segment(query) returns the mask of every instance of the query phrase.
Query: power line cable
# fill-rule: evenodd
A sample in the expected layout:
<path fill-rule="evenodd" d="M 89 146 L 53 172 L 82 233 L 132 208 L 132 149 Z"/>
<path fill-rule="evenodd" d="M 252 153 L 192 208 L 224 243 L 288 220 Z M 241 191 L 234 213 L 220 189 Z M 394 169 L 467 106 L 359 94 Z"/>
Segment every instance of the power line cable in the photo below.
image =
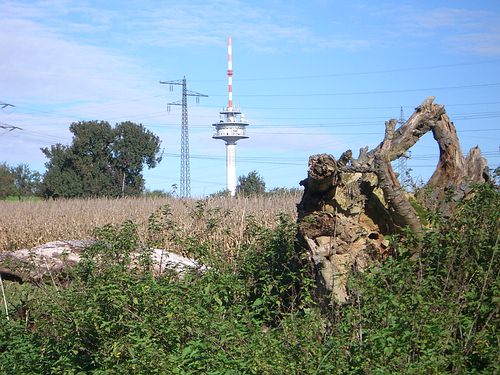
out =
<path fill-rule="evenodd" d="M 6 123 L 0 122 L 0 129 L 4 129 L 8 131 L 9 132 L 16 130 L 23 130 L 23 129 L 17 126 L 11 125 Z"/>
<path fill-rule="evenodd" d="M 326 111 L 345 110 L 385 110 L 400 109 L 400 106 L 366 106 L 344 107 L 308 107 L 278 107 L 246 106 L 247 109 L 279 110 L 286 110 L 315 111 L 322 110 Z M 60 118 L 80 118 L 81 116 L 68 113 L 64 113 L 60 111 L 45 111 L 34 109 L 28 107 L 18 106 L 18 110 L 25 110 L 18 113 L 32 114 L 28 112 L 33 112 L 51 115 Z M 491 102 L 456 103 L 446 104 L 446 107 L 461 106 L 493 105 L 500 104 L 500 101 L 493 101 Z M 142 115 L 135 113 L 133 115 L 127 116 L 122 115 L 119 117 L 125 119 L 145 117 L 148 116 L 159 117 L 164 116 L 165 112 L 154 111 Z M 119 104 L 124 104 L 137 101 L 143 99 L 139 98 L 140 99 L 132 99 L 125 101 L 106 103 L 101 106 Z M 220 106 L 199 105 L 198 108 L 220 108 Z M 414 105 L 404 105 L 403 108 L 414 108 Z M 93 107 L 84 106 L 82 107 L 77 107 L 77 109 L 87 109 Z"/>
<path fill-rule="evenodd" d="M 353 135 L 357 136 L 362 135 L 379 135 L 383 133 L 382 129 L 380 132 L 365 132 L 347 133 L 343 132 L 339 133 L 321 133 L 299 132 L 257 132 L 252 134 L 275 135 L 306 135 L 311 136 L 334 135 Z M 489 129 L 481 129 L 463 130 L 457 129 L 458 132 L 478 132 L 499 131 L 500 128 L 491 128 Z"/>
<path fill-rule="evenodd" d="M 293 106 L 295 107 L 283 107 L 253 106 L 249 106 L 245 105 L 245 108 L 249 109 L 280 110 L 311 110 L 315 111 L 322 110 L 391 110 L 395 109 L 399 110 L 401 106 L 359 106 L 351 107 L 353 106 L 345 107 L 330 107 L 326 106 L 316 107 L 312 106 L 302 107 Z M 468 106 L 489 105 L 493 105 L 500 104 L 500 101 L 494 101 L 492 102 L 488 102 L 456 103 L 446 104 L 445 107 L 458 106 Z M 220 106 L 214 105 L 201 105 L 198 107 L 205 108 L 220 108 Z M 411 105 L 403 105 L 403 108 L 408 109 L 415 108 L 415 103 Z"/>
<path fill-rule="evenodd" d="M 11 104 L 1 101 L 0 102 L 0 108 L 3 109 L 7 107 L 15 107 L 15 105 Z"/>
<path fill-rule="evenodd" d="M 308 160 L 309 156 L 298 157 L 296 156 L 274 156 L 270 155 L 268 156 L 242 156 L 238 157 L 238 160 L 249 162 L 257 161 L 274 164 L 277 159 L 279 164 L 286 161 L 295 161 L 299 162 Z M 218 160 L 222 161 L 225 160 L 225 156 L 217 155 L 200 154 L 191 155 L 192 159 L 212 160 Z M 433 153 L 431 154 L 423 154 L 411 157 L 410 160 L 426 160 L 440 157 L 438 153 Z M 499 152 L 494 150 L 481 151 L 482 156 L 495 156 L 499 155 Z M 177 158 L 182 155 L 178 153 L 165 153 L 164 155 L 167 157 L 173 157 Z"/>
<path fill-rule="evenodd" d="M 500 62 L 499 58 L 498 59 L 491 60 L 476 62 L 469 62 L 449 64 L 444 64 L 418 67 L 398 68 L 378 70 L 357 72 L 350 72 L 336 73 L 312 75 L 295 76 L 269 77 L 241 78 L 237 79 L 240 81 L 265 81 L 288 80 L 313 79 L 318 78 L 353 76 L 380 74 L 415 71 L 428 70 L 466 66 L 490 64 Z M 198 82 L 219 82 L 223 79 L 215 79 L 211 80 L 203 79 L 198 80 L 192 80 Z"/>
<path fill-rule="evenodd" d="M 337 96 L 360 95 L 381 94 L 404 93 L 410 92 L 450 90 L 465 89 L 487 87 L 495 87 L 500 85 L 500 83 L 484 83 L 480 84 L 461 85 L 451 86 L 446 86 L 426 88 L 405 89 L 395 90 L 385 90 L 365 91 L 345 92 L 323 93 L 317 93 L 301 94 L 295 93 L 267 94 L 237 94 L 241 97 L 305 97 L 328 96 Z M 224 96 L 225 95 L 211 94 L 212 97 Z"/>
<path fill-rule="evenodd" d="M 305 117 L 269 117 L 252 117 L 252 121 L 259 120 L 299 120 L 303 119 L 308 120 L 359 120 L 368 119 L 372 120 L 379 119 L 387 120 L 389 116 L 365 116 L 331 117 L 313 117 L 309 116 Z M 453 118 L 458 117 L 489 116 L 496 117 L 500 116 L 500 112 L 486 111 L 484 112 L 475 112 L 453 113 L 448 113 L 448 116 Z M 204 119 L 207 118 L 207 115 L 192 115 L 191 118 L 200 118 Z"/>

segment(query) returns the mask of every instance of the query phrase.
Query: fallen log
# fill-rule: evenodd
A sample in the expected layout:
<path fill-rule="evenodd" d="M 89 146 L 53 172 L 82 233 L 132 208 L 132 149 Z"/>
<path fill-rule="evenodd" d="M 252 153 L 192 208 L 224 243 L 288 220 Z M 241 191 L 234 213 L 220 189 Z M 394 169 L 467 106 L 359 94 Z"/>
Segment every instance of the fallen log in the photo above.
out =
<path fill-rule="evenodd" d="M 65 274 L 74 266 L 81 261 L 84 249 L 97 244 L 97 240 L 67 240 L 65 241 L 56 241 L 48 243 L 29 249 L 22 249 L 10 252 L 4 252 L 0 253 L 0 274 L 3 279 L 21 283 L 26 282 L 40 283 L 44 280 L 50 280 L 56 275 Z M 197 269 L 202 270 L 206 268 L 194 260 L 162 249 L 149 249 L 148 254 L 151 258 L 152 270 L 155 275 L 161 275 L 168 270 L 173 270 L 180 274 L 189 269 Z M 133 266 L 141 255 L 137 252 L 131 254 L 131 263 Z"/>

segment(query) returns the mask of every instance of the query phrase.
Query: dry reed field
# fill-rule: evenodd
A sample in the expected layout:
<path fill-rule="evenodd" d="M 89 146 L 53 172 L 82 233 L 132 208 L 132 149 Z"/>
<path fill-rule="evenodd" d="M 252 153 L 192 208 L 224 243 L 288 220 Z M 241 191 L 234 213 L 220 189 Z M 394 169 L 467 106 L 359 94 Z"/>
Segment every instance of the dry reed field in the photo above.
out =
<path fill-rule="evenodd" d="M 151 224 L 150 216 L 156 211 L 156 220 L 162 228 L 156 231 L 155 245 L 168 247 L 179 252 L 185 252 L 181 248 L 191 236 L 201 236 L 227 249 L 233 248 L 243 241 L 245 228 L 249 220 L 266 227 L 273 227 L 277 222 L 280 213 L 286 213 L 295 219 L 296 213 L 296 204 L 300 199 L 300 195 L 284 195 L 246 198 L 210 198 L 199 200 L 182 200 L 174 198 L 131 198 L 109 199 L 104 198 L 13 202 L 0 201 L 0 251 L 9 251 L 24 248 L 29 248 L 55 240 L 84 239 L 92 237 L 94 229 L 109 224 L 118 225 L 129 219 L 138 225 L 139 238 L 145 241 L 149 235 L 147 229 Z"/>

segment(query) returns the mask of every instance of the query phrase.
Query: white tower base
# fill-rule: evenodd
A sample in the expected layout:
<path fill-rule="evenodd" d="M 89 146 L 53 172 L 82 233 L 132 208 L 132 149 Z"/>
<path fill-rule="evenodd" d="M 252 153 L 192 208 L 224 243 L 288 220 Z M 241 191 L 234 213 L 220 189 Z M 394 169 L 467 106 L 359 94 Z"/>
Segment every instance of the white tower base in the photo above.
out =
<path fill-rule="evenodd" d="M 227 188 L 230 192 L 231 196 L 235 196 L 236 192 L 236 166 L 235 147 L 236 143 L 226 143 L 226 160 L 227 184 Z"/>

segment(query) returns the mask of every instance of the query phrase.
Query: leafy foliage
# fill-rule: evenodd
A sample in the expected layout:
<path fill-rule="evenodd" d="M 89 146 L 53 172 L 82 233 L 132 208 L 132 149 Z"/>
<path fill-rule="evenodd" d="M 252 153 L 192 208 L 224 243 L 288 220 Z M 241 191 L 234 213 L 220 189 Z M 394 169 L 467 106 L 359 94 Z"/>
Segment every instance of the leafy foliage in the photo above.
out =
<path fill-rule="evenodd" d="M 209 195 L 210 198 L 217 198 L 230 197 L 231 195 L 231 194 L 230 190 L 226 189 L 223 189 Z"/>
<path fill-rule="evenodd" d="M 130 122 L 124 122 L 117 124 L 113 129 L 109 123 L 102 121 L 86 121 L 71 124 L 70 129 L 74 136 L 72 144 L 68 146 L 57 144 L 41 150 L 49 160 L 46 164 L 47 170 L 43 182 L 45 197 L 90 197 L 105 196 L 138 195 L 144 190 L 144 181 L 142 174 L 144 164 L 153 169 L 161 160 L 159 138 L 151 132 L 145 129 L 143 125 Z"/>
<path fill-rule="evenodd" d="M 263 324 L 278 324 L 284 314 L 296 312 L 313 302 L 309 293 L 312 281 L 308 277 L 308 260 L 304 254 L 297 253 L 295 243 L 295 226 L 286 215 L 282 215 L 278 226 L 272 231 L 262 228 L 251 219 L 248 224 L 247 233 L 259 242 L 251 247 L 251 251 L 243 251 L 240 271 L 246 282 L 249 301 L 256 310 L 257 315 Z"/>
<path fill-rule="evenodd" d="M 258 173 L 257 171 L 251 171 L 245 176 L 243 175 L 238 177 L 238 183 L 236 189 L 237 195 L 244 196 L 261 195 L 265 193 L 265 183 L 262 177 Z"/>
<path fill-rule="evenodd" d="M 16 194 L 20 200 L 26 196 L 37 196 L 40 194 L 41 176 L 39 172 L 30 170 L 29 166 L 25 164 L 20 164 L 15 167 L 11 168 L 14 175 L 15 182 Z"/>
<path fill-rule="evenodd" d="M 20 164 L 14 167 L 10 167 L 5 163 L 0 163 L 0 199 L 3 199 L 9 196 L 16 196 L 20 201 L 23 197 L 36 196 L 40 193 L 41 176 L 39 172 L 30 170 L 29 166 L 25 164 Z"/>
<path fill-rule="evenodd" d="M 147 248 L 161 244 L 163 236 L 178 237 L 175 220 L 166 206 L 150 217 L 148 244 L 140 243 L 135 223 L 125 222 L 119 227 L 105 226 L 95 232 L 101 242 L 85 251 L 83 260 L 75 270 L 72 281 L 65 289 L 56 285 L 7 287 L 10 309 L 18 312 L 8 321 L 3 319 L 0 328 L 0 373 L 139 373 L 178 374 L 193 373 L 224 374 L 344 374 L 499 373 L 498 319 L 500 287 L 498 250 L 500 194 L 494 186 L 483 185 L 459 205 L 453 217 L 444 219 L 435 214 L 427 216 L 432 226 L 423 238 L 421 258 L 411 259 L 409 250 L 418 241 L 409 234 L 392 239 L 396 254 L 384 262 L 356 275 L 349 285 L 353 299 L 345 306 L 332 306 L 329 311 L 318 310 L 311 298 L 312 281 L 309 276 L 307 259 L 295 251 L 295 224 L 284 215 L 274 230 L 265 229 L 252 217 L 246 221 L 245 240 L 230 259 L 217 252 L 217 239 L 206 234 L 217 226 L 217 219 L 224 211 L 207 211 L 202 201 L 191 214 L 205 223 L 207 229 L 177 239 L 189 254 L 203 260 L 210 267 L 203 272 L 192 270 L 179 276 L 173 272 L 153 276 Z M 130 254 L 141 248 L 139 260 L 134 262 Z"/>
<path fill-rule="evenodd" d="M 6 197 L 15 193 L 15 179 L 10 167 L 5 163 L 0 163 L 0 198 L 2 199 Z"/>
<path fill-rule="evenodd" d="M 280 364 L 286 365 L 287 351 L 300 352 L 299 341 L 296 337 L 285 348 L 281 348 L 280 332 L 266 332 L 266 323 L 279 322 L 264 311 L 266 304 L 275 309 L 289 328 L 295 325 L 292 317 L 300 308 L 285 301 L 297 300 L 298 288 L 291 290 L 285 280 L 298 280 L 300 275 L 290 267 L 280 270 L 277 264 L 293 251 L 293 223 L 284 216 L 277 230 L 268 236 L 265 230 L 253 224 L 249 234 L 261 233 L 259 240 L 243 249 L 237 260 L 212 259 L 211 268 L 202 273 L 195 271 L 188 272 L 179 277 L 173 272 L 168 272 L 160 277 L 153 277 L 145 246 L 142 262 L 132 263 L 130 253 L 139 247 L 136 225 L 128 221 L 118 228 L 107 226 L 98 229 L 95 236 L 102 241 L 85 251 L 84 258 L 76 268 L 73 281 L 66 289 L 47 286 L 29 291 L 30 297 L 19 306 L 30 311 L 27 327 L 25 319 L 6 322 L 2 332 L 4 339 L 0 344 L 0 352 L 5 353 L 0 360 L 0 371 L 6 371 L 15 361 L 22 360 L 26 369 L 33 373 L 75 373 L 83 371 L 122 373 L 202 373 L 219 372 L 223 369 L 230 373 L 259 373 L 263 367 L 268 372 Z M 164 214 L 153 217 L 150 228 L 152 232 L 160 230 L 158 224 L 171 225 L 168 209 L 164 208 Z M 272 345 L 277 357 L 268 360 L 268 345 Z M 274 269 L 269 273 L 259 267 L 266 264 L 274 264 Z M 264 262 L 254 267 L 259 254 L 266 254 Z M 310 336 L 309 327 L 302 327 L 301 335 Z M 17 340 L 24 342 L 22 347 L 16 347 Z M 265 290 L 265 296 L 259 296 L 258 290 Z M 293 338 L 297 334 L 292 332 L 289 336 Z M 26 362 L 26 356 L 34 357 Z"/>
<path fill-rule="evenodd" d="M 410 235 L 394 240 L 398 256 L 390 258 L 383 264 L 358 277 L 351 287 L 359 296 L 358 300 L 345 310 L 342 323 L 354 330 L 358 342 L 352 342 L 350 351 L 354 362 L 381 373 L 419 373 L 424 369 L 432 373 L 496 373 L 498 369 L 498 321 L 500 286 L 499 278 L 500 266 L 498 250 L 500 213 L 498 209 L 500 202 L 500 192 L 492 185 L 485 184 L 476 188 L 472 196 L 462 201 L 452 218 L 445 219 L 436 215 L 433 219 L 434 229 L 429 230 L 423 240 L 421 258 L 417 261 L 412 260 L 408 249 L 414 246 L 415 239 Z"/>

